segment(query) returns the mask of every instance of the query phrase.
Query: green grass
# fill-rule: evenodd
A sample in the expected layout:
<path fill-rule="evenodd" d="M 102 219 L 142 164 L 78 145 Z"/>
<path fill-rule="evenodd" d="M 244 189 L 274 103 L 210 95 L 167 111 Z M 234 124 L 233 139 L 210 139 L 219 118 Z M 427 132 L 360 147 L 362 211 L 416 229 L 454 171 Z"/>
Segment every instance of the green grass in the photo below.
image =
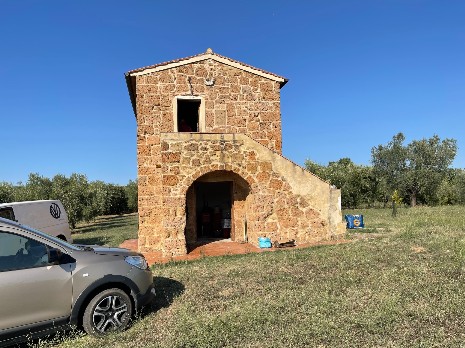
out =
<path fill-rule="evenodd" d="M 93 223 L 84 223 L 78 224 L 77 228 L 72 231 L 73 243 L 77 244 L 119 246 L 124 241 L 128 239 L 133 239 L 137 238 L 138 225 L 137 216 L 136 214 L 128 214 L 126 215 L 98 217 Z"/>
<path fill-rule="evenodd" d="M 397 218 L 393 219 L 389 210 L 375 209 L 344 212 L 363 214 L 367 230 L 348 231 L 347 237 L 355 239 L 353 243 L 278 251 L 268 253 L 205 258 L 189 262 L 175 262 L 155 266 L 153 270 L 158 294 L 152 310 L 134 322 L 133 326 L 125 332 L 100 339 L 84 336 L 64 339 L 57 347 L 261 347 L 463 347 L 465 342 L 465 207 L 420 207 L 413 209 L 399 209 Z"/>

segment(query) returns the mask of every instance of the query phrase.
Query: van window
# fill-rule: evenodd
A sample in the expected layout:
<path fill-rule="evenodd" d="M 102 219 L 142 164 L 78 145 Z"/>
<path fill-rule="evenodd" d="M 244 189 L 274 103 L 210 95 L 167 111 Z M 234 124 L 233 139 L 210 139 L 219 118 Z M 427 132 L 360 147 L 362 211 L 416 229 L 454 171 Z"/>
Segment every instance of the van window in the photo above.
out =
<path fill-rule="evenodd" d="M 9 207 L 5 207 L 7 208 L 0 208 L 0 217 L 5 218 L 10 220 L 15 221 L 15 216 L 13 210 L 13 208 Z"/>

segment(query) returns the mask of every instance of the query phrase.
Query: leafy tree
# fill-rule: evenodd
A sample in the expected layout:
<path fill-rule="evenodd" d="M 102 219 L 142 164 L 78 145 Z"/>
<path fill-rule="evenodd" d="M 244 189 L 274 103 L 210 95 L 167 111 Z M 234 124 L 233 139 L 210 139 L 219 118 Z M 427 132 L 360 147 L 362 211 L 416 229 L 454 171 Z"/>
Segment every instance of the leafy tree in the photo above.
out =
<path fill-rule="evenodd" d="M 26 185 L 25 185 L 23 194 L 25 195 L 24 200 L 41 200 L 50 199 L 52 188 L 52 184 L 51 180 L 42 176 L 37 173 L 30 173 Z"/>
<path fill-rule="evenodd" d="M 374 175 L 382 181 L 382 185 L 384 189 L 383 193 L 386 200 L 389 198 L 390 194 L 402 187 L 403 183 L 403 178 L 407 169 L 406 164 L 407 152 L 403 144 L 405 138 L 402 133 L 398 133 L 386 146 L 380 145 L 376 147 L 372 148 L 371 152 Z"/>
<path fill-rule="evenodd" d="M 10 202 L 14 201 L 14 187 L 12 184 L 4 182 L 0 182 L 0 203 L 3 203 Z"/>
<path fill-rule="evenodd" d="M 89 184 L 85 175 L 73 173 L 68 179 L 63 175 L 56 175 L 52 181 L 52 199 L 59 199 L 63 204 L 67 212 L 69 221 L 71 228 L 75 228 L 77 222 L 84 220 L 89 220 L 94 217 L 93 212 L 85 209 L 91 203 L 89 198 L 88 189 Z"/>
<path fill-rule="evenodd" d="M 109 184 L 99 181 L 89 183 L 89 193 L 91 197 L 91 204 L 88 209 L 95 210 L 94 216 L 101 215 L 106 215 L 121 214 L 128 211 L 128 200 L 125 187 L 117 185 Z"/>
<path fill-rule="evenodd" d="M 307 159 L 304 164 L 306 169 L 322 179 L 326 181 L 329 181 L 327 167 L 319 164 L 309 159 Z"/>
<path fill-rule="evenodd" d="M 438 188 L 437 193 L 437 199 L 439 204 L 442 205 L 465 204 L 465 169 L 450 169 L 445 177 L 442 181 Z"/>
<path fill-rule="evenodd" d="M 71 228 L 75 228 L 77 222 L 84 220 L 89 221 L 100 215 L 120 214 L 128 212 L 133 212 L 137 211 L 137 181 L 129 181 L 128 185 L 124 186 L 110 184 L 100 181 L 88 182 L 86 175 L 73 173 L 69 178 L 60 174 L 55 176 L 51 179 L 43 177 L 36 173 L 31 173 L 26 184 L 19 183 L 15 186 L 9 183 L 0 182 L 0 203 L 6 202 L 49 199 L 59 199 L 63 204 L 67 212 Z"/>
<path fill-rule="evenodd" d="M 125 187 L 126 196 L 127 198 L 128 212 L 137 212 L 138 210 L 138 184 L 137 180 L 134 181 L 130 180 L 128 184 Z"/>
<path fill-rule="evenodd" d="M 341 189 L 341 199 L 343 207 L 354 208 L 363 205 L 371 205 L 377 200 L 379 181 L 373 174 L 372 168 L 367 166 L 360 166 L 355 164 L 348 158 L 343 158 L 335 162 L 329 162 L 328 166 L 323 166 L 309 160 L 305 162 L 306 169 Z"/>
<path fill-rule="evenodd" d="M 407 147 L 409 157 L 408 160 L 409 170 L 406 177 L 406 187 L 407 191 L 410 196 L 411 206 L 415 206 L 417 202 L 418 197 L 421 196 L 424 202 L 432 204 L 437 203 L 435 200 L 437 190 L 442 181 L 446 177 L 448 167 L 452 164 L 457 152 L 456 140 L 452 139 L 446 139 L 442 141 L 436 134 L 432 138 L 412 141 Z"/>
<path fill-rule="evenodd" d="M 458 169 L 454 170 L 455 174 L 453 182 L 455 189 L 457 193 L 457 200 L 454 204 L 465 204 L 465 169 Z"/>
<path fill-rule="evenodd" d="M 365 190 L 363 189 L 362 176 L 358 167 L 348 158 L 343 158 L 335 162 L 329 162 L 327 169 L 328 173 L 328 179 L 330 183 L 341 189 L 341 197 L 344 207 L 353 208 L 357 207 L 362 201 L 362 195 Z"/>
<path fill-rule="evenodd" d="M 108 192 L 107 188 L 107 184 L 102 181 L 94 181 L 89 184 L 89 194 L 91 203 L 87 209 L 95 212 L 94 216 L 104 215 L 107 210 Z M 86 215 L 94 215 L 89 213 Z"/>
<path fill-rule="evenodd" d="M 409 198 L 411 206 L 415 206 L 419 200 L 424 203 L 434 203 L 437 197 L 436 193 L 442 181 L 446 175 L 448 169 L 455 157 L 457 150 L 456 140 L 452 139 L 448 139 L 442 140 L 436 135 L 429 139 L 415 140 L 406 146 L 404 144 L 405 137 L 402 133 L 398 133 L 387 145 L 382 145 L 372 148 L 372 161 L 375 173 L 385 180 L 387 188 L 392 192 L 399 190 Z"/>
<path fill-rule="evenodd" d="M 121 214 L 127 212 L 128 208 L 127 196 L 124 187 L 117 185 L 109 184 L 107 188 L 109 194 L 109 198 L 107 204 L 107 208 L 105 212 L 105 215 Z"/>

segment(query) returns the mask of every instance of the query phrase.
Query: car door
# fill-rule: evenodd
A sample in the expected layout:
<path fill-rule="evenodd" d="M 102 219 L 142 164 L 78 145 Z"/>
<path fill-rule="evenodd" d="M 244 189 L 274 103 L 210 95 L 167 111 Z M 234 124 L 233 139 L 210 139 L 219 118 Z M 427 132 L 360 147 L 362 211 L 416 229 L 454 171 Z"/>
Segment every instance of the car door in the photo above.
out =
<path fill-rule="evenodd" d="M 51 320 L 57 321 L 61 318 L 68 317 L 71 311 L 72 299 L 72 272 L 73 264 L 55 265 L 49 263 L 49 253 L 51 246 L 44 241 L 6 230 L 0 230 L 0 332 L 5 329 L 21 326 L 39 325 Z"/>

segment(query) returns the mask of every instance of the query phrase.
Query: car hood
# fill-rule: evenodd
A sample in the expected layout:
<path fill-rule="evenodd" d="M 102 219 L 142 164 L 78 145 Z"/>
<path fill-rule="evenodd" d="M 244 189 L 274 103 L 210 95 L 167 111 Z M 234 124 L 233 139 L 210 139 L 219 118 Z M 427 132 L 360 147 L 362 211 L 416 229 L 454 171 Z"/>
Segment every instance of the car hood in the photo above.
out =
<path fill-rule="evenodd" d="M 99 254 L 110 255 L 120 255 L 125 256 L 134 255 L 138 255 L 138 253 L 130 250 L 128 249 L 112 247 L 104 247 L 98 246 L 100 247 L 92 247 L 95 253 Z"/>
<path fill-rule="evenodd" d="M 96 245 L 76 245 L 81 248 L 82 248 L 83 251 L 91 251 L 97 254 L 104 255 L 126 256 L 129 256 L 140 255 L 139 253 L 128 249 L 122 248 L 112 247 L 108 247 Z"/>

